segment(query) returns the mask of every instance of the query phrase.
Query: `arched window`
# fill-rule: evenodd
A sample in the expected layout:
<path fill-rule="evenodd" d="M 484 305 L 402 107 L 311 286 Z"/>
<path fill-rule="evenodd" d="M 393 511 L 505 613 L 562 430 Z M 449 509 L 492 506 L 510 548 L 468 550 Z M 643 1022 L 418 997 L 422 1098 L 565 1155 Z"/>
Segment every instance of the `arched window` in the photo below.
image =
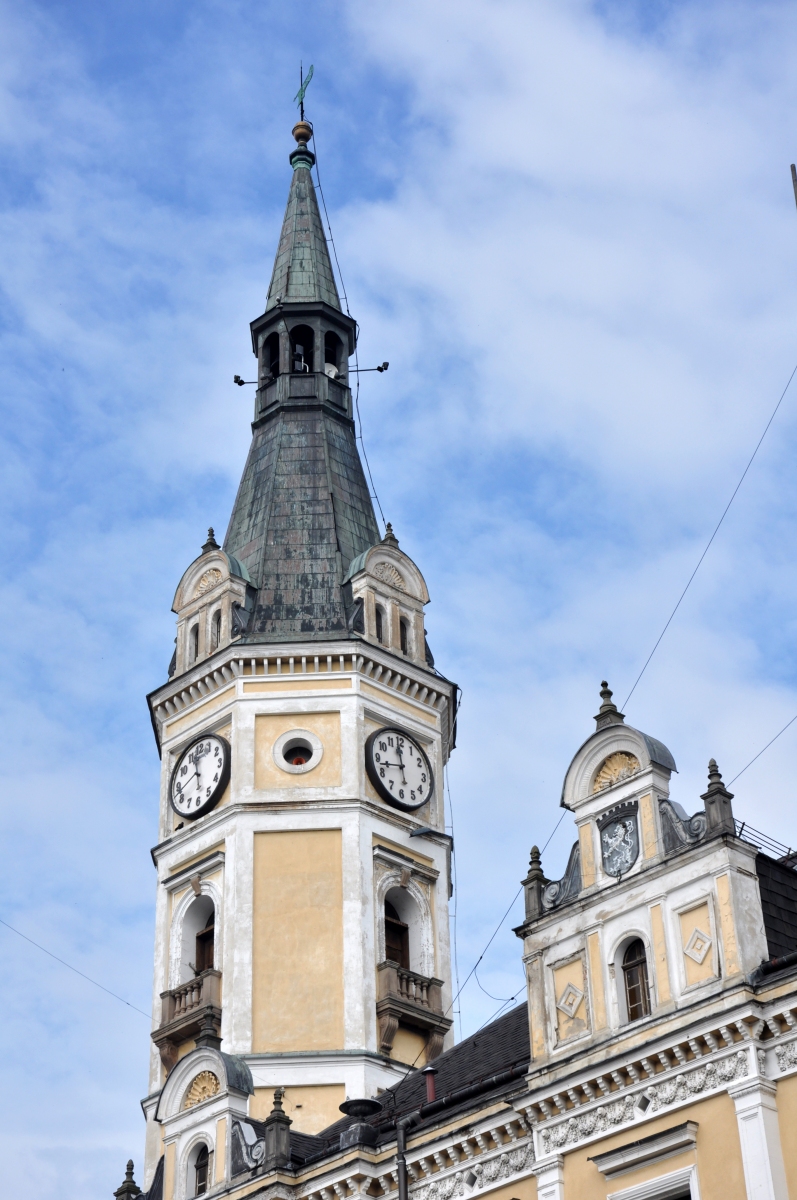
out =
<path fill-rule="evenodd" d="M 384 912 L 385 938 L 385 959 L 396 963 L 400 968 L 409 969 L 410 965 L 409 938 L 409 926 L 401 920 L 398 913 L 392 904 L 386 900 Z"/>
<path fill-rule="evenodd" d="M 200 895 L 193 900 L 186 910 L 182 920 L 180 944 L 181 950 L 181 958 L 179 968 L 179 983 L 186 983 L 203 971 L 213 967 L 215 950 L 215 907 L 210 895 Z"/>
<path fill-rule="evenodd" d="M 263 342 L 262 357 L 262 372 L 265 377 L 270 377 L 275 378 L 280 374 L 279 353 L 279 334 L 273 333 Z"/>
<path fill-rule="evenodd" d="M 641 939 L 635 939 L 627 947 L 623 956 L 622 965 L 628 1021 L 635 1021 L 649 1015 L 651 1009 L 645 946 Z"/>
<path fill-rule="evenodd" d="M 215 910 L 211 909 L 206 926 L 196 934 L 196 949 L 194 962 L 197 974 L 214 967 L 215 920 Z"/>
<path fill-rule="evenodd" d="M 340 372 L 342 344 L 341 339 L 333 332 L 326 332 L 324 342 L 324 353 L 325 363 L 324 367 L 326 374 L 333 378 L 337 378 Z"/>
<path fill-rule="evenodd" d="M 291 339 L 292 358 L 291 367 L 292 372 L 312 372 L 314 368 L 314 332 L 309 326 L 301 325 L 293 328 L 290 335 Z"/>
<path fill-rule="evenodd" d="M 408 655 L 409 653 L 409 626 L 408 621 L 404 618 L 400 618 L 400 646 L 403 654 Z"/>
<path fill-rule="evenodd" d="M 189 633 L 189 663 L 193 663 L 197 661 L 199 653 L 199 628 L 197 623 L 191 629 Z"/>
<path fill-rule="evenodd" d="M 376 606 L 375 613 L 375 629 L 377 642 L 384 644 L 384 620 L 383 611 L 380 606 Z"/>
<path fill-rule="evenodd" d="M 221 641 L 221 627 L 222 617 L 221 610 L 217 610 L 213 615 L 211 619 L 211 650 L 214 651 L 218 649 Z"/>
<path fill-rule="evenodd" d="M 208 1147 L 202 1144 L 197 1154 L 194 1163 L 194 1187 L 193 1196 L 200 1196 L 207 1193 L 210 1181 L 209 1177 L 211 1157 Z"/>

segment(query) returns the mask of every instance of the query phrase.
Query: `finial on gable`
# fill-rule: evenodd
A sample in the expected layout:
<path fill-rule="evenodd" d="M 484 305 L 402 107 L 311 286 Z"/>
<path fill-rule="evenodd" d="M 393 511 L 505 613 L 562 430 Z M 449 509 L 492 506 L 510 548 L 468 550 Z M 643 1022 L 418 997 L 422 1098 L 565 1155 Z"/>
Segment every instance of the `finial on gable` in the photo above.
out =
<path fill-rule="evenodd" d="M 392 525 L 389 521 L 386 526 L 386 530 L 384 538 L 382 539 L 382 543 L 398 548 L 399 544 L 398 540 L 394 534 Z"/>
<path fill-rule="evenodd" d="M 599 713 L 595 716 L 596 728 L 600 730 L 611 725 L 624 723 L 625 718 L 624 714 L 620 713 L 611 698 L 613 694 L 604 679 L 601 683 L 600 697 L 602 701 Z"/>
<path fill-rule="evenodd" d="M 134 1167 L 133 1160 L 128 1160 L 125 1175 L 125 1179 L 120 1187 L 114 1192 L 114 1196 L 119 1200 L 130 1200 L 141 1195 L 141 1190 L 135 1182 L 133 1177 Z"/>
<path fill-rule="evenodd" d="M 220 548 L 215 539 L 214 530 L 211 526 L 208 531 L 207 541 L 203 544 L 202 549 L 203 553 L 207 553 L 212 550 L 217 550 Z"/>
<path fill-rule="evenodd" d="M 706 815 L 707 835 L 726 833 L 735 835 L 735 824 L 731 803 L 733 796 L 724 785 L 716 760 L 712 758 L 709 762 L 708 769 L 709 786 L 706 792 L 700 798 L 704 800 Z"/>

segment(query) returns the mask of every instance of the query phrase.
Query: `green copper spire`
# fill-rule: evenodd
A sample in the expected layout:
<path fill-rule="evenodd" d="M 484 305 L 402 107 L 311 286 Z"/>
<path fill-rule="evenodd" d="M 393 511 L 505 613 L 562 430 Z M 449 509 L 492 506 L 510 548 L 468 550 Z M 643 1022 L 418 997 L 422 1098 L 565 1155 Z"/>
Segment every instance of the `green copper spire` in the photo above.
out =
<path fill-rule="evenodd" d="M 299 121 L 292 131 L 298 147 L 289 157 L 294 171 L 266 306 L 266 313 L 278 304 L 322 301 L 339 310 L 340 304 L 310 170 L 316 158 L 306 145 L 313 133 L 309 122 Z"/>

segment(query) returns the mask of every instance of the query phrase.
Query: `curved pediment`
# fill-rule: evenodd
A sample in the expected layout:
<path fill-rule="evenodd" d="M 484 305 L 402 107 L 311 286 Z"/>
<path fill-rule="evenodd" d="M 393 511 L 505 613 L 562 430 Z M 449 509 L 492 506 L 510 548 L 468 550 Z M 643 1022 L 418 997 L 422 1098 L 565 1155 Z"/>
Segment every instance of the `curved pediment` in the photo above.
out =
<path fill-rule="evenodd" d="M 155 1115 L 157 1120 L 163 1120 L 229 1092 L 245 1095 L 254 1095 L 254 1086 L 250 1069 L 243 1058 L 225 1053 L 210 1046 L 202 1046 L 190 1052 L 177 1062 L 170 1072 L 162 1090 Z"/>
<path fill-rule="evenodd" d="M 564 779 L 561 802 L 563 806 L 572 809 L 587 801 L 624 783 L 635 784 L 637 778 L 656 768 L 667 779 L 677 768 L 671 753 L 663 743 L 625 724 L 614 724 L 597 731 L 583 743 L 572 760 Z"/>

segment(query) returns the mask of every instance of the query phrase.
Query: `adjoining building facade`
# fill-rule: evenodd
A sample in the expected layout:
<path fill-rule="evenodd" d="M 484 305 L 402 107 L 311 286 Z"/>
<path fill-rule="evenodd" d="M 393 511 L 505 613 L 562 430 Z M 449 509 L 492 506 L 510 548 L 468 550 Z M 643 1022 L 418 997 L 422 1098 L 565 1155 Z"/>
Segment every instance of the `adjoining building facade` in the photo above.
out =
<path fill-rule="evenodd" d="M 445 829 L 441 775 L 455 743 L 457 688 L 435 668 L 424 629 L 427 584 L 388 526 L 381 536 L 357 452 L 348 375 L 358 327 L 340 305 L 311 178 L 310 125 L 295 126 L 291 188 L 265 311 L 250 327 L 258 365 L 252 444 L 223 547 L 211 532 L 175 592 L 176 646 L 167 682 L 148 697 L 162 765 L 157 897 L 154 1011 L 142 1194 L 130 1165 L 118 1199 L 183 1200 L 200 1195 L 277 1200 L 470 1200 L 789 1200 L 797 1186 L 797 856 L 739 824 L 714 760 L 702 803 L 690 817 L 668 795 L 675 760 L 663 743 L 628 726 L 604 683 L 595 727 L 567 769 L 560 803 L 574 815 L 576 839 L 563 879 L 548 880 L 535 847 L 524 883 L 526 919 L 516 930 L 527 976 L 527 1002 L 454 1046 L 449 935 L 450 841 Z"/>

